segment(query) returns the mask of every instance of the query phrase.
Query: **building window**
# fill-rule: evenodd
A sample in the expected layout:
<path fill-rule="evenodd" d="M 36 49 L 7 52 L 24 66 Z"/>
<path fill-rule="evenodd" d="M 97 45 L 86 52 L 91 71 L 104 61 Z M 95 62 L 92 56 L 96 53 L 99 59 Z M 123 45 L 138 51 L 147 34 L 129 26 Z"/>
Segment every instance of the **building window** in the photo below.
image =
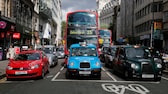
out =
<path fill-rule="evenodd" d="M 168 22 L 168 12 L 164 12 L 163 18 L 163 22 Z"/>
<path fill-rule="evenodd" d="M 162 7 L 163 7 L 161 2 L 155 2 L 154 4 L 153 2 L 152 11 L 153 12 L 161 12 L 162 11 Z"/>

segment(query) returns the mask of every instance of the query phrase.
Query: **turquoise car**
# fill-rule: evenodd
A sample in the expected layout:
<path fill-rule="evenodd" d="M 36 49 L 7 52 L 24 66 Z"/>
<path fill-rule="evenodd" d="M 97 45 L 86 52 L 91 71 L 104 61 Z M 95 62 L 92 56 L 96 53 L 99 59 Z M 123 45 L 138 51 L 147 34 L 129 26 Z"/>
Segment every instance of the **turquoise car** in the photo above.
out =
<path fill-rule="evenodd" d="M 80 43 L 78 44 L 72 44 L 70 47 L 70 53 L 68 57 L 68 61 L 66 74 L 66 78 L 76 77 L 81 76 L 92 76 L 96 77 L 100 79 L 101 77 L 101 68 L 102 66 L 99 58 L 98 57 L 98 52 L 96 46 L 93 44 Z"/>

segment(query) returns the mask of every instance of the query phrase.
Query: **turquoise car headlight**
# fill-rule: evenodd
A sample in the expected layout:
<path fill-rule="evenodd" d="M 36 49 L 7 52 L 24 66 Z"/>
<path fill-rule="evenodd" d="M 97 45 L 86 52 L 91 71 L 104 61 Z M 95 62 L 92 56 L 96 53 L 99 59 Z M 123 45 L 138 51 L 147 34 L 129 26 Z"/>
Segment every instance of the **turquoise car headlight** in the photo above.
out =
<path fill-rule="evenodd" d="M 157 68 L 162 68 L 162 65 L 159 63 L 157 63 L 156 67 L 157 65 Z"/>
<path fill-rule="evenodd" d="M 140 67 L 135 64 L 133 62 L 131 65 L 131 68 L 136 69 L 138 69 Z"/>
<path fill-rule="evenodd" d="M 68 65 L 70 66 L 74 66 L 74 63 L 72 62 Z"/>
<path fill-rule="evenodd" d="M 100 66 L 100 63 L 98 62 L 97 61 L 95 65 L 97 66 Z"/>

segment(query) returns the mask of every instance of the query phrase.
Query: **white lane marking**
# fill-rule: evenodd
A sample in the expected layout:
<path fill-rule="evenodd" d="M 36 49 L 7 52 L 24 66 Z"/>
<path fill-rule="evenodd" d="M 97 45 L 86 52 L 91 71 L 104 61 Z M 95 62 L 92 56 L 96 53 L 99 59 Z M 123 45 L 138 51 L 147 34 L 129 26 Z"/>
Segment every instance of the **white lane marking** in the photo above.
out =
<path fill-rule="evenodd" d="M 55 75 L 49 75 L 45 78 L 50 78 L 54 76 Z"/>
<path fill-rule="evenodd" d="M 167 80 L 168 80 L 168 78 L 162 76 L 162 79 Z"/>
<path fill-rule="evenodd" d="M 63 67 L 59 70 L 61 71 L 65 68 Z"/>
<path fill-rule="evenodd" d="M 150 92 L 148 89 L 143 86 L 139 84 L 129 84 L 126 86 L 127 85 L 122 85 L 108 84 L 102 84 L 103 91 L 104 90 L 108 92 L 112 92 L 118 94 L 124 94 L 125 92 L 125 90 L 127 90 L 141 94 L 146 94 Z"/>
<path fill-rule="evenodd" d="M 54 81 L 59 75 L 64 68 L 63 66 L 58 73 L 53 77 L 51 81 Z"/>
<path fill-rule="evenodd" d="M 105 80 L 85 80 L 71 79 L 73 80 L 69 79 L 55 79 L 51 81 L 60 82 L 98 82 L 103 83 L 101 82 L 109 83 L 113 82 L 111 83 L 146 83 L 144 84 L 149 83 L 153 84 L 157 84 L 161 83 L 159 81 L 157 82 L 153 82 L 139 81 L 119 81 Z"/>
<path fill-rule="evenodd" d="M 102 67 L 102 70 L 105 71 L 105 72 L 112 80 L 117 81 L 113 76 Z"/>
<path fill-rule="evenodd" d="M 52 79 L 51 81 L 53 81 L 57 78 L 60 73 L 59 71 Z"/>

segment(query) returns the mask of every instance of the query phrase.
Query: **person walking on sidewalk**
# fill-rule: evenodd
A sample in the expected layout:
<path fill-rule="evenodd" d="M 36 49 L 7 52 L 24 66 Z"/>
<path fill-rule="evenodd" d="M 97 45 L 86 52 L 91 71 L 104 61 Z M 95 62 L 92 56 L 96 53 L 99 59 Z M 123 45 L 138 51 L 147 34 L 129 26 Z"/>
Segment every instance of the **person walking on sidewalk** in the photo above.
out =
<path fill-rule="evenodd" d="M 15 51 L 13 45 L 10 45 L 10 46 L 7 52 L 7 57 L 6 55 L 7 59 L 13 59 L 15 55 Z"/>

